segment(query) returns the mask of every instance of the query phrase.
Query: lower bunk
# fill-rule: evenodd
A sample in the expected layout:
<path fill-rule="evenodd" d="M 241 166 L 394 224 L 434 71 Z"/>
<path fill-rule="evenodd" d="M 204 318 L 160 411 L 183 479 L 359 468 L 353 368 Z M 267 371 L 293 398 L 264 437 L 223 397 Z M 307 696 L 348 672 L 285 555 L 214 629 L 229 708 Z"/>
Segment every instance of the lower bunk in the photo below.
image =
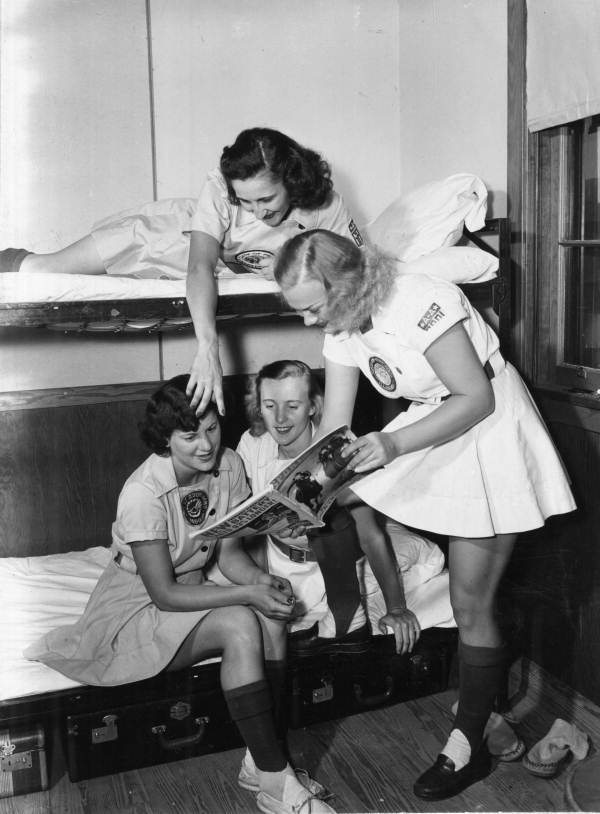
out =
<path fill-rule="evenodd" d="M 59 767 L 65 767 L 71 782 L 242 746 L 242 739 L 229 715 L 219 684 L 220 659 L 211 659 L 186 670 L 158 675 L 152 679 L 115 687 L 82 686 L 42 664 L 24 659 L 22 654 L 27 645 L 52 628 L 71 623 L 80 615 L 94 586 L 111 555 L 109 549 L 96 547 L 79 552 L 30 557 L 8 557 L 0 560 L 0 592 L 5 606 L 0 618 L 0 639 L 5 643 L 0 672 L 0 797 L 42 790 L 57 779 Z M 330 645 L 295 648 L 293 634 L 290 638 L 286 701 L 289 727 L 294 729 L 444 691 L 452 680 L 457 634 L 449 602 L 447 570 L 432 544 L 425 540 L 422 550 L 413 547 L 414 559 L 404 570 L 407 602 L 421 623 L 422 635 L 411 653 L 396 655 L 394 636 L 378 634 L 377 620 L 381 615 L 381 597 L 368 580 L 361 587 L 373 634 L 360 642 L 333 638 Z"/>

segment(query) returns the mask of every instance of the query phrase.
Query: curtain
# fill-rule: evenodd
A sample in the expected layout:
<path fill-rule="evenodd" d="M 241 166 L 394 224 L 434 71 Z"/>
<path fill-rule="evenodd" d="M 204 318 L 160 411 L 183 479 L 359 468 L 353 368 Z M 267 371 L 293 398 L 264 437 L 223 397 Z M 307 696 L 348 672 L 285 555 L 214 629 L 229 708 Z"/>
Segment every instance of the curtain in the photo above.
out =
<path fill-rule="evenodd" d="M 600 113 L 600 0 L 527 0 L 527 118 L 529 130 L 536 131 L 592 115 Z"/>

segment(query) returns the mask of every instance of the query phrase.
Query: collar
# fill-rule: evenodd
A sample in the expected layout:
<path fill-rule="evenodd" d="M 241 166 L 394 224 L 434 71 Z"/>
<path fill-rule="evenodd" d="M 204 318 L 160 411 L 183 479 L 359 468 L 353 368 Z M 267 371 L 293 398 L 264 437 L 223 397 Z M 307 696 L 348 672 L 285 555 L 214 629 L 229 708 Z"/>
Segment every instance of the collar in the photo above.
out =
<path fill-rule="evenodd" d="M 179 488 L 170 455 L 164 456 L 154 454 L 150 456 L 147 462 L 150 468 L 152 489 L 155 497 L 160 497 L 173 490 Z M 220 451 L 220 455 L 215 468 L 211 472 L 203 473 L 207 477 L 212 477 L 215 471 L 231 471 L 232 468 L 227 449 L 222 447 Z"/>

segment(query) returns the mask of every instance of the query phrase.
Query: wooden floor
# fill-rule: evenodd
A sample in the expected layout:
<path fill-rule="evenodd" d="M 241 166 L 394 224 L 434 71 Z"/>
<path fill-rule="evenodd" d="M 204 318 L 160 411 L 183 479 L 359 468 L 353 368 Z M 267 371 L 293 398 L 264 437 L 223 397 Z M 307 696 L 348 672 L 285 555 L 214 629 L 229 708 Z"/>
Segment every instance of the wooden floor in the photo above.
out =
<path fill-rule="evenodd" d="M 565 795 L 566 783 L 574 764 L 566 765 L 554 779 L 540 779 L 528 773 L 521 762 L 499 765 L 489 777 L 451 800 L 428 804 L 415 797 L 411 790 L 414 779 L 433 761 L 447 737 L 451 718 L 450 707 L 456 696 L 455 690 L 290 732 L 290 747 L 297 766 L 303 766 L 337 794 L 332 803 L 338 812 L 504 812 L 549 812 L 570 810 Z M 236 778 L 243 750 L 236 750 L 76 783 L 64 775 L 46 792 L 0 800 L 0 814 L 95 814 L 117 812 L 136 814 L 250 814 L 257 811 L 252 794 L 237 787 Z M 521 661 L 512 669 L 511 696 L 519 724 L 514 726 L 529 748 L 546 734 L 557 717 L 574 723 L 591 737 L 590 755 L 595 754 L 594 743 L 600 744 L 600 708 L 572 692 L 529 661 Z"/>

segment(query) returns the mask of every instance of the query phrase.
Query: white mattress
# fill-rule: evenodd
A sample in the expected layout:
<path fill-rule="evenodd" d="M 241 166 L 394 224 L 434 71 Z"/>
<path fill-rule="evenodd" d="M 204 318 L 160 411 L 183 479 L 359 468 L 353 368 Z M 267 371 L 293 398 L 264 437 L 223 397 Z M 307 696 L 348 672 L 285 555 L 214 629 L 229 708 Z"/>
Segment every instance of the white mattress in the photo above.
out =
<path fill-rule="evenodd" d="M 185 298 L 185 280 L 149 279 L 140 279 L 103 274 L 99 275 L 69 274 L 30 272 L 9 273 L 0 273 L 0 303 L 38 303 L 53 302 L 98 301 L 118 299 L 169 298 L 176 299 Z M 253 274 L 245 274 L 237 275 L 229 272 L 217 277 L 219 295 L 278 293 L 280 289 L 274 281 L 265 279 Z"/>
<path fill-rule="evenodd" d="M 75 687 L 78 683 L 40 663 L 24 659 L 22 653 L 27 646 L 55 627 L 74 623 L 83 612 L 89 596 L 111 555 L 109 548 L 95 547 L 85 551 L 24 558 L 10 557 L 0 559 L 0 596 L 2 600 L 2 611 L 0 615 L 0 701 Z M 406 593 L 408 605 L 416 614 L 423 628 L 435 626 L 446 627 L 455 626 L 449 602 L 447 570 L 432 577 L 415 572 L 413 576 L 427 581 L 422 584 L 410 586 Z M 373 633 L 378 633 L 376 619 L 372 619 Z"/>

